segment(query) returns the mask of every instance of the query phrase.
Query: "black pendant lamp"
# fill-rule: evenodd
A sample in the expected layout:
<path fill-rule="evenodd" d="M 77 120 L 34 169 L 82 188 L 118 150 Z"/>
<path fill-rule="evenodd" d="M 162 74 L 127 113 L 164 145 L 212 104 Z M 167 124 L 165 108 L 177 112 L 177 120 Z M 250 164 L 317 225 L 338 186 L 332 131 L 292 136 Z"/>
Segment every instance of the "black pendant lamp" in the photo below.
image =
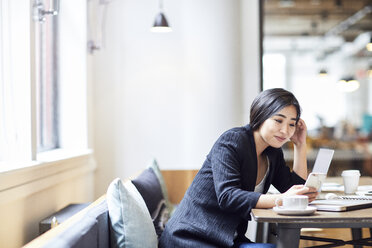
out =
<path fill-rule="evenodd" d="M 323 68 L 319 71 L 319 74 L 318 75 L 322 77 L 329 75 L 328 74 L 327 70 Z"/>
<path fill-rule="evenodd" d="M 162 0 L 159 0 L 159 8 L 160 12 L 159 13 L 156 17 L 152 28 L 151 29 L 152 32 L 171 32 L 172 30 L 168 23 L 168 22 L 163 12 L 163 5 Z"/>

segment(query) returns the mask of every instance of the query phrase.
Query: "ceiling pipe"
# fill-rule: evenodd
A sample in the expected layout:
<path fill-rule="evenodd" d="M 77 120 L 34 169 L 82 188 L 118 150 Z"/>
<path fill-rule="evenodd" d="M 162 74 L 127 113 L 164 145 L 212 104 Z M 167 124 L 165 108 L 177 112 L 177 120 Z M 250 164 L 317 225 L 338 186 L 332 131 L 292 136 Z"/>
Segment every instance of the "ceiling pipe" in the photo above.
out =
<path fill-rule="evenodd" d="M 337 35 L 346 30 L 352 25 L 354 24 L 363 18 L 363 17 L 372 12 L 372 7 L 371 5 L 367 5 L 369 6 L 366 6 L 362 9 L 357 12 L 353 15 L 348 18 L 329 30 L 325 34 L 326 38 L 328 36 L 333 36 Z"/>

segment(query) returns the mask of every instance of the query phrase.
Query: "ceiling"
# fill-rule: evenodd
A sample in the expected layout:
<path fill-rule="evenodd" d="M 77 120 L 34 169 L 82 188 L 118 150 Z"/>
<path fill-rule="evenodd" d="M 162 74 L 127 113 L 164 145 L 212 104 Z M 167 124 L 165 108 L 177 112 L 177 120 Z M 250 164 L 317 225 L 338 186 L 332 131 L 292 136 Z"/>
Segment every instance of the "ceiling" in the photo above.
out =
<path fill-rule="evenodd" d="M 263 8 L 264 12 L 264 27 L 263 29 L 264 37 L 308 37 L 341 36 L 346 41 L 351 42 L 355 40 L 361 33 L 372 32 L 372 0 L 264 0 Z"/>

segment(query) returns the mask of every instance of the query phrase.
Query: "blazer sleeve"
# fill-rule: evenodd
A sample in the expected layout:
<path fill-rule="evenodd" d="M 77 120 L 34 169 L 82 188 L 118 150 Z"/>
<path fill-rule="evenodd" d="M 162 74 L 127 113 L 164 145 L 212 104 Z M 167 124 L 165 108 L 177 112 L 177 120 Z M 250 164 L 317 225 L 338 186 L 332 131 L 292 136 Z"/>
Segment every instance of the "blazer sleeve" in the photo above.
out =
<path fill-rule="evenodd" d="M 282 193 L 288 190 L 291 186 L 295 185 L 304 184 L 305 180 L 298 175 L 287 166 L 284 159 L 283 151 L 279 148 L 277 154 L 275 157 L 271 162 L 276 163 L 274 175 L 272 183 L 272 185 Z"/>
<path fill-rule="evenodd" d="M 211 165 L 213 176 L 214 186 L 216 193 L 219 207 L 225 211 L 232 212 L 239 215 L 247 220 L 251 220 L 250 213 L 251 209 L 255 207 L 261 194 L 256 192 L 248 191 L 242 189 L 241 174 L 241 159 L 239 156 L 241 148 L 241 138 L 239 133 L 231 131 L 222 135 L 213 148 L 210 154 Z M 255 160 L 251 160 L 253 164 Z"/>

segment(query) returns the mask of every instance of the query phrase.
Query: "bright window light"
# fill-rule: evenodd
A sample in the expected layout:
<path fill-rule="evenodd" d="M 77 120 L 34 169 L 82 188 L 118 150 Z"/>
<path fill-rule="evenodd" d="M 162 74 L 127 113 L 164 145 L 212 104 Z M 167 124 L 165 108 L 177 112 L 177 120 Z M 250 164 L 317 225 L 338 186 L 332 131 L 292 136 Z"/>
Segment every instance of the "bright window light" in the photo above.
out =
<path fill-rule="evenodd" d="M 267 53 L 269 54 L 264 54 L 263 59 L 263 87 L 264 89 L 275 88 L 285 88 L 286 84 L 286 78 L 285 74 L 286 70 L 286 59 L 284 55 L 279 53 Z"/>
<path fill-rule="evenodd" d="M 0 1 L 0 97 L 0 161 L 28 161 L 32 160 L 31 127 L 30 123 L 31 113 L 30 104 L 31 100 L 30 91 L 30 47 L 28 42 L 30 35 L 29 29 L 30 23 L 28 6 L 20 4 L 19 1 Z"/>
<path fill-rule="evenodd" d="M 360 84 L 357 80 L 341 80 L 337 82 L 337 88 L 342 92 L 353 92 L 357 90 L 359 88 Z"/>

